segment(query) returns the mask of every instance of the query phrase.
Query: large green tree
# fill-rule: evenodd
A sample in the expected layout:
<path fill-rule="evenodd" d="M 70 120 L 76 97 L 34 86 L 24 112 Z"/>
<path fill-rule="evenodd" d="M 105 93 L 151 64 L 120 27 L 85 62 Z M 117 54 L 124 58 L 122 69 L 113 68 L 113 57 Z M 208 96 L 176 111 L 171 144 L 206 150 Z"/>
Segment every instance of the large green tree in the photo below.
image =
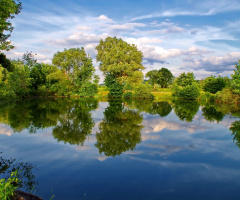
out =
<path fill-rule="evenodd" d="M 15 15 L 19 14 L 22 8 L 22 6 L 21 2 L 18 1 L 20 0 L 1 0 L 0 3 L 0 51 L 5 50 L 9 51 L 9 50 L 14 48 L 14 47 L 8 39 L 11 35 L 12 32 L 14 28 L 12 25 L 12 22 L 11 24 L 10 19 L 12 19 L 16 16 Z"/>
<path fill-rule="evenodd" d="M 97 53 L 97 59 L 100 63 L 100 69 L 105 75 L 109 74 L 113 74 L 116 78 L 117 82 L 122 83 L 130 83 L 132 84 L 142 82 L 143 78 L 142 70 L 144 69 L 142 62 L 143 55 L 141 51 L 139 51 L 135 45 L 129 44 L 121 39 L 114 37 L 107 37 L 104 42 L 101 38 L 99 45 L 96 47 Z"/>
<path fill-rule="evenodd" d="M 93 67 L 92 60 L 86 53 L 83 47 L 80 49 L 81 48 L 76 48 L 66 49 L 62 52 L 57 52 L 54 56 L 52 62 L 55 66 L 59 67 L 65 75 L 66 79 L 62 77 L 64 81 L 65 88 L 67 88 L 68 92 L 73 91 L 74 93 L 78 93 L 80 88 L 84 87 L 88 87 L 85 83 L 89 83 L 92 78 L 93 74 L 94 74 L 95 68 Z"/>

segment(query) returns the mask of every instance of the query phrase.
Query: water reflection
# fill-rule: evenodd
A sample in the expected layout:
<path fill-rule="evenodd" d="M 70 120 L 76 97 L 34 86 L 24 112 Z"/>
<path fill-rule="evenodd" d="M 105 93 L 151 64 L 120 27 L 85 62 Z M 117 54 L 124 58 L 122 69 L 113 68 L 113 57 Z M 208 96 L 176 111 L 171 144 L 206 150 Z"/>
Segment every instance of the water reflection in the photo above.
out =
<path fill-rule="evenodd" d="M 229 130 L 233 133 L 231 133 L 233 136 L 233 142 L 234 140 L 236 144 L 240 149 L 240 121 L 236 121 L 232 123 L 230 128 Z"/>
<path fill-rule="evenodd" d="M 202 109 L 204 118 L 209 121 L 212 122 L 215 120 L 218 122 L 216 123 L 218 123 L 223 120 L 224 114 L 220 111 L 218 111 L 212 106 L 208 107 L 203 107 Z"/>
<path fill-rule="evenodd" d="M 104 117 L 103 121 L 99 124 L 99 131 L 96 135 L 97 142 L 95 146 L 99 149 L 100 154 L 103 152 L 107 156 L 114 156 L 119 155 L 123 152 L 129 150 L 133 150 L 137 144 L 141 142 L 141 131 L 143 127 L 142 125 L 143 117 L 138 110 L 132 110 L 128 108 L 124 107 L 122 101 L 116 100 L 109 101 L 109 106 L 105 109 L 104 113 Z"/>
<path fill-rule="evenodd" d="M 58 121 L 58 125 L 55 126 L 52 133 L 54 137 L 55 138 L 59 141 L 63 141 L 66 143 L 78 145 L 83 145 L 84 142 L 87 136 L 91 134 L 92 128 L 94 127 L 95 123 L 93 119 L 92 118 L 90 111 L 95 110 L 98 106 L 98 102 L 94 99 L 82 99 L 80 100 L 70 101 L 66 102 L 66 108 L 65 112 L 61 115 L 59 117 Z"/>
<path fill-rule="evenodd" d="M 175 113 L 180 120 L 188 122 L 192 122 L 200 107 L 199 102 L 195 101 L 180 101 L 182 100 L 176 101 L 177 100 L 173 101 L 173 108 Z"/>
<path fill-rule="evenodd" d="M 17 177 L 19 181 L 18 183 L 18 187 L 19 189 L 23 189 L 28 192 L 39 189 L 38 188 L 38 181 L 36 181 L 35 176 L 33 173 L 34 168 L 36 168 L 36 166 L 33 166 L 31 163 L 27 162 L 19 162 L 15 159 L 11 158 L 8 159 L 3 157 L 1 151 L 0 156 L 0 178 L 4 178 L 7 179 L 10 177 L 11 173 L 17 170 L 18 172 Z"/>

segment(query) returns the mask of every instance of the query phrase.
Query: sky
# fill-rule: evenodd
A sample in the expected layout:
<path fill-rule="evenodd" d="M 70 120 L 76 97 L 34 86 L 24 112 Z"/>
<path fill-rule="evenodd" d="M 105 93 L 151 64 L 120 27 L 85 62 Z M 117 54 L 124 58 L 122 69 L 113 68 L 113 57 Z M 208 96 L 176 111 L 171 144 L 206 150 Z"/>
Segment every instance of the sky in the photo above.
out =
<path fill-rule="evenodd" d="M 156 69 L 167 68 L 177 77 L 183 72 L 193 72 L 197 79 L 202 79 L 211 75 L 218 76 L 218 75 L 230 77 L 236 64 L 240 58 L 240 0 L 234 0 L 160 0 L 123 0 L 119 1 L 109 0 L 50 0 L 22 0 L 23 10 L 11 21 L 14 27 L 10 40 L 11 40 L 16 49 L 6 52 L 8 58 L 21 58 L 24 52 L 32 52 L 36 54 L 37 62 L 51 63 L 54 54 L 58 51 L 71 48 L 84 47 L 85 51 L 93 58 L 93 63 L 97 74 L 101 76 L 101 83 L 103 78 L 98 67 L 100 65 L 96 61 L 97 52 L 95 48 L 99 43 L 100 39 L 116 36 L 131 44 L 136 44 L 138 49 L 143 53 L 143 65 L 145 69 L 143 73 Z"/>

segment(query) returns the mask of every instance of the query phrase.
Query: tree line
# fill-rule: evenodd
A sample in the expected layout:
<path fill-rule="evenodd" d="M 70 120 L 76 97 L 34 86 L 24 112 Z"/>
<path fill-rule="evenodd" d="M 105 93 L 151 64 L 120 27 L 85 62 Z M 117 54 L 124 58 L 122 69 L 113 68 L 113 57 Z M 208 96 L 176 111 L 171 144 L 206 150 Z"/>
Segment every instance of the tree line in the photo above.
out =
<path fill-rule="evenodd" d="M 151 92 L 159 92 L 163 88 L 170 88 L 173 97 L 184 99 L 200 99 L 209 101 L 213 100 L 224 101 L 240 101 L 240 61 L 236 64 L 236 68 L 233 72 L 231 79 L 219 76 L 218 77 L 212 76 L 208 77 L 203 80 L 196 80 L 193 73 L 183 73 L 178 77 L 174 77 L 171 71 L 165 67 L 158 70 L 152 70 L 146 73 L 145 78 L 149 80 L 144 80 L 143 70 L 145 69 L 142 63 L 143 57 L 143 53 L 137 49 L 136 45 L 127 43 L 120 38 L 112 37 L 108 37 L 104 40 L 101 39 L 96 49 L 97 53 L 96 59 L 99 63 L 99 67 L 105 77 L 104 82 L 109 91 L 108 98 L 154 98 Z M 38 63 L 32 52 L 25 53 L 22 58 L 15 60 L 8 59 L 5 54 L 0 53 L 0 99 L 35 96 L 83 96 L 87 97 L 96 95 L 98 91 L 99 76 L 95 75 L 95 69 L 92 62 L 92 58 L 86 53 L 83 47 L 77 48 L 64 49 L 64 51 L 55 53 L 52 60 L 52 64 Z M 8 51 L 14 48 L 8 40 L 14 28 L 9 20 L 12 19 L 21 12 L 22 6 L 21 2 L 12 0 L 4 0 L 1 2 L 0 25 L 0 52 L 4 51 Z"/>

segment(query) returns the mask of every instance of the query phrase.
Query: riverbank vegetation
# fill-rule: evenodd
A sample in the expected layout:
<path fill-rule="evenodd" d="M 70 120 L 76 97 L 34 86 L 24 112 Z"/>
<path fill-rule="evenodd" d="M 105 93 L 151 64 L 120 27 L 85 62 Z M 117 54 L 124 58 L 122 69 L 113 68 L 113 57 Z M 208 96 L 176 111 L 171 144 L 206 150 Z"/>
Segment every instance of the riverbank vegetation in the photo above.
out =
<path fill-rule="evenodd" d="M 35 58 L 35 54 L 31 52 L 27 52 L 20 58 L 13 60 L 7 58 L 3 51 L 8 51 L 14 48 L 9 39 L 14 28 L 10 21 L 12 19 L 21 12 L 22 4 L 11 0 L 9 1 L 4 0 L 1 14 L 0 43 L 0 99 L 9 99 L 30 97 L 37 96 L 53 96 L 76 97 L 114 98 L 159 99 L 173 98 L 225 102 L 240 102 L 240 61 L 236 64 L 236 68 L 233 72 L 231 78 L 218 76 L 219 77 L 211 76 L 201 80 L 196 80 L 194 74 L 190 72 L 181 74 L 176 78 L 168 68 L 159 68 L 159 70 L 152 70 L 147 72 L 144 78 L 144 73 L 142 72 L 145 68 L 142 63 L 143 59 L 143 53 L 137 49 L 136 45 L 127 43 L 120 38 L 112 37 L 108 37 L 104 40 L 101 39 L 96 48 L 97 52 L 96 59 L 99 63 L 99 69 L 103 72 L 104 78 L 104 86 L 99 85 L 100 77 L 95 74 L 95 67 L 93 66 L 92 59 L 85 51 L 84 47 L 66 49 L 53 55 L 52 64 L 39 63 Z"/>

